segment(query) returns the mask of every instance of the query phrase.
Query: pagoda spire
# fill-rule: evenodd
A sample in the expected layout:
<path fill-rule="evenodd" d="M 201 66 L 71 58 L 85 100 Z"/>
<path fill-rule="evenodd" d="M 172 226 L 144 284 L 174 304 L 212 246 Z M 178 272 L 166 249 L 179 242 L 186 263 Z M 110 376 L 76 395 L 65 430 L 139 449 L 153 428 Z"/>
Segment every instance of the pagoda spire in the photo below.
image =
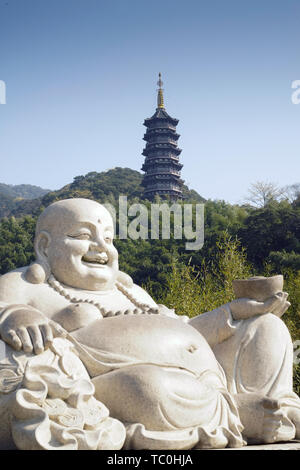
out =
<path fill-rule="evenodd" d="M 158 90 L 157 103 L 157 107 L 160 108 L 164 109 L 164 102 L 163 91 L 162 87 L 163 83 L 161 79 L 161 73 L 159 73 L 159 79 L 157 83 L 158 87 L 159 87 Z"/>

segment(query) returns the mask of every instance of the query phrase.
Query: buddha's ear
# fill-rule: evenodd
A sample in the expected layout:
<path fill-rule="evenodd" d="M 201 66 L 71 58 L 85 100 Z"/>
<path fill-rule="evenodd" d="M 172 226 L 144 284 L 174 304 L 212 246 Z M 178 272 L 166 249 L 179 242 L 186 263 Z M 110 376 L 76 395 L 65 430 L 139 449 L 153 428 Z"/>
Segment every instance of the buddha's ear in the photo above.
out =
<path fill-rule="evenodd" d="M 50 234 L 46 231 L 40 231 L 36 236 L 34 242 L 34 248 L 36 256 L 37 261 L 44 260 L 48 263 L 48 249 L 51 242 L 51 238 Z"/>
<path fill-rule="evenodd" d="M 36 261 L 31 264 L 28 268 L 25 274 L 26 280 L 34 284 L 44 283 L 49 277 L 51 273 L 50 267 L 48 261 L 48 248 L 51 241 L 51 237 L 49 233 L 45 231 L 40 231 L 37 235 L 34 242 L 34 246 L 36 257 Z"/>

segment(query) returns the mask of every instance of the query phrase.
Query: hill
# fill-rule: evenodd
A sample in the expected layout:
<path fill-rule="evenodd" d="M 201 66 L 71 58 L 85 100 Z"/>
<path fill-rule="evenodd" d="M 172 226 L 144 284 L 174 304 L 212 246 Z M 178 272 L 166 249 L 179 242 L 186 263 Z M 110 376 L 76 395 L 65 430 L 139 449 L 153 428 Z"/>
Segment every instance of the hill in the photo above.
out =
<path fill-rule="evenodd" d="M 102 203 L 107 202 L 113 202 L 118 200 L 119 195 L 126 195 L 130 201 L 134 198 L 142 199 L 143 195 L 143 191 L 142 182 L 143 176 L 140 172 L 127 168 L 116 167 L 107 171 L 99 173 L 95 172 L 91 172 L 84 176 L 77 176 L 72 183 L 67 185 L 60 190 L 48 193 L 42 200 L 43 204 L 47 204 L 55 200 L 70 197 L 83 197 L 95 199 Z M 183 191 L 184 197 L 189 200 L 200 202 L 206 201 L 195 191 L 190 189 L 184 185 Z"/>
<path fill-rule="evenodd" d="M 28 184 L 12 185 L 8 185 L 0 182 L 0 196 L 4 195 L 10 198 L 14 199 L 18 198 L 25 199 L 33 199 L 38 198 L 43 196 L 51 190 L 47 189 L 44 189 L 38 186 Z"/>
<path fill-rule="evenodd" d="M 13 215 L 17 215 L 30 214 L 35 207 L 40 204 L 40 198 L 49 192 L 51 190 L 40 188 L 42 187 L 27 184 L 15 185 L 8 185 L 0 182 L 0 218 L 7 217 Z"/>
<path fill-rule="evenodd" d="M 26 215 L 36 215 L 42 206 L 44 207 L 57 200 L 75 197 L 81 197 L 94 199 L 102 203 L 109 202 L 113 204 L 118 201 L 119 195 L 126 195 L 129 201 L 135 198 L 141 199 L 143 194 L 142 180 L 143 176 L 140 172 L 127 168 L 117 167 L 104 172 L 91 172 L 84 176 L 75 176 L 73 182 L 56 191 L 51 191 L 43 190 L 47 193 L 41 194 L 34 199 L 20 200 L 13 199 L 9 196 L 0 191 L 0 218 L 11 216 L 20 217 Z M 185 199 L 197 202 L 204 202 L 205 200 L 195 191 L 183 186 L 183 192 Z M 28 185 L 19 185 L 23 187 Z"/>

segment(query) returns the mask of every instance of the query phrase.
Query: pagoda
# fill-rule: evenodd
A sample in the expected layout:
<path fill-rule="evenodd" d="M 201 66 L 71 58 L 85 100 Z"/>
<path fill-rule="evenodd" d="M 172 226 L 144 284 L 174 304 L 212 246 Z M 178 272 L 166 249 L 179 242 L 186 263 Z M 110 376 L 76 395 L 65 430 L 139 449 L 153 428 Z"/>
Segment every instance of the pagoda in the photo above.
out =
<path fill-rule="evenodd" d="M 183 166 L 179 161 L 179 156 L 182 150 L 177 146 L 177 142 L 180 136 L 176 132 L 176 127 L 179 121 L 171 117 L 165 110 L 161 76 L 159 72 L 157 103 L 157 107 L 154 115 L 150 118 L 145 119 L 144 124 L 147 129 L 143 139 L 147 142 L 142 154 L 146 157 L 142 169 L 145 173 L 142 184 L 144 188 L 144 197 L 152 201 L 156 195 L 173 200 L 182 199 L 182 189 L 183 181 L 180 176 L 180 171 Z"/>

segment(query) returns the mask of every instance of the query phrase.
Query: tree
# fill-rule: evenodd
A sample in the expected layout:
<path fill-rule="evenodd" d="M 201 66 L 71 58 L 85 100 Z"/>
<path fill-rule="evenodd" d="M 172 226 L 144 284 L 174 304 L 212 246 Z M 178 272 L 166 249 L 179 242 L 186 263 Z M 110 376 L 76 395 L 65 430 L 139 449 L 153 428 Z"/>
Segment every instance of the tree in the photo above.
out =
<path fill-rule="evenodd" d="M 265 207 L 269 204 L 274 201 L 278 201 L 284 198 L 285 192 L 283 188 L 278 187 L 275 183 L 269 182 L 258 181 L 252 184 L 249 189 L 248 195 L 245 201 L 257 207 Z"/>
<path fill-rule="evenodd" d="M 34 259 L 33 248 L 33 240 L 36 220 L 30 216 L 17 220 L 13 217 L 9 219 L 4 219 L 0 224 L 0 274 L 3 274 L 15 268 L 27 265 Z"/>
<path fill-rule="evenodd" d="M 289 185 L 283 188 L 284 194 L 286 199 L 291 203 L 295 202 L 296 201 L 300 198 L 300 183 L 295 183 L 291 185 Z"/>
<path fill-rule="evenodd" d="M 275 202 L 263 208 L 255 209 L 246 219 L 243 226 L 238 230 L 237 234 L 243 245 L 247 250 L 248 258 L 258 269 L 262 268 L 267 258 L 271 252 L 281 252 L 284 250 L 288 253 L 300 254 L 300 212 L 299 208 L 294 207 L 286 200 L 279 202 Z"/>
<path fill-rule="evenodd" d="M 275 251 L 270 252 L 268 259 L 267 257 L 267 262 L 271 262 L 274 267 L 275 271 L 280 272 L 285 268 L 289 268 L 294 272 L 300 271 L 300 254 L 293 251 L 289 252 L 289 253 L 284 250 L 280 251 Z"/>

